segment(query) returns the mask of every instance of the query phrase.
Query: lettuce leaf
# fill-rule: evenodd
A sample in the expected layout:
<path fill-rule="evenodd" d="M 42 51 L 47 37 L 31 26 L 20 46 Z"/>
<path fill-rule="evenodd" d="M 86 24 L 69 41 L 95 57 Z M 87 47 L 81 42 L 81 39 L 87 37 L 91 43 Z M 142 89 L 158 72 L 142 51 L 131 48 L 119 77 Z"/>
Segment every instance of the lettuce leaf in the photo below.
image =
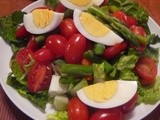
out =
<path fill-rule="evenodd" d="M 68 120 L 67 111 L 60 111 L 56 112 L 52 114 L 48 114 L 47 116 L 47 120 Z"/>
<path fill-rule="evenodd" d="M 11 86 L 16 89 L 19 94 L 29 100 L 36 106 L 42 109 L 43 110 L 45 109 L 46 105 L 50 100 L 49 99 L 48 91 L 44 91 L 34 94 L 29 93 L 29 92 L 26 85 L 22 84 L 17 80 L 16 81 L 16 77 L 12 76 L 12 74 L 10 74 L 7 79 L 7 84 Z"/>
<path fill-rule="evenodd" d="M 149 86 L 145 87 L 147 86 L 141 86 L 143 85 L 139 84 L 138 91 L 138 95 L 139 95 L 137 103 L 153 104 L 154 104 L 160 100 L 160 76 L 158 76 L 157 78 L 156 76 L 156 81 L 153 85 Z"/>

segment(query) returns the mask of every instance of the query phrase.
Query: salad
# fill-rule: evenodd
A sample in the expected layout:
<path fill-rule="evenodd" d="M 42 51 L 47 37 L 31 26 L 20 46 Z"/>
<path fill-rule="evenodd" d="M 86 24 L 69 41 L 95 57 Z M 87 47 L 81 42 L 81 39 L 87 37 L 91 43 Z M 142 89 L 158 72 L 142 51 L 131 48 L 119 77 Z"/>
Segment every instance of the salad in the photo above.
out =
<path fill-rule="evenodd" d="M 99 119 L 105 116 L 105 119 L 116 119 L 120 120 L 137 105 L 142 103 L 149 104 L 154 104 L 160 100 L 160 82 L 157 70 L 159 52 L 158 48 L 152 47 L 160 41 L 159 37 L 155 34 L 151 34 L 147 24 L 148 20 L 148 15 L 145 10 L 132 0 L 85 0 L 80 2 L 76 0 L 65 1 L 61 0 L 45 0 L 45 6 L 41 6 L 34 9 L 29 13 L 19 11 L 15 12 L 10 16 L 0 18 L 0 27 L 1 25 L 0 36 L 12 47 L 13 55 L 10 61 L 10 65 L 12 72 L 8 74 L 7 84 L 16 89 L 18 93 L 30 101 L 40 109 L 45 111 L 46 104 L 49 103 L 53 106 L 56 111 L 51 114 L 47 115 L 47 119 L 72 120 L 78 119 L 85 120 L 94 120 Z"/>

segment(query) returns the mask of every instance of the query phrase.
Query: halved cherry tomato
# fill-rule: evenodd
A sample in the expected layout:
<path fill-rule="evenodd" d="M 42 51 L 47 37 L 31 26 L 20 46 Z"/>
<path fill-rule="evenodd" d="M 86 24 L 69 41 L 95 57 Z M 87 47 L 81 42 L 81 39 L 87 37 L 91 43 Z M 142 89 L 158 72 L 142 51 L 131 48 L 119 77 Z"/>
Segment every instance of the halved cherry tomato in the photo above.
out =
<path fill-rule="evenodd" d="M 63 20 L 60 25 L 60 27 L 59 25 L 61 35 L 62 35 L 67 39 L 68 39 L 75 34 L 79 33 L 76 27 L 75 26 L 75 25 L 72 19 L 68 18 L 64 20 Z"/>
<path fill-rule="evenodd" d="M 136 93 L 132 98 L 132 99 L 123 105 L 119 107 L 122 111 L 124 114 L 125 114 L 130 111 L 135 107 L 138 97 L 138 93 Z"/>
<path fill-rule="evenodd" d="M 57 12 L 64 13 L 67 8 L 60 3 L 56 6 L 56 7 L 54 11 Z"/>
<path fill-rule="evenodd" d="M 83 55 L 86 50 L 86 39 L 83 35 L 79 34 L 76 34 L 72 36 L 67 43 L 65 51 L 65 55 L 64 56 L 66 61 L 71 64 L 79 63 L 83 57 Z"/>
<path fill-rule="evenodd" d="M 112 15 L 117 18 L 121 21 L 125 23 L 126 25 L 130 27 L 130 26 L 135 25 L 137 24 L 136 19 L 136 18 L 129 16 L 124 12 L 122 11 L 117 11 L 112 14 Z"/>
<path fill-rule="evenodd" d="M 26 47 L 30 49 L 34 52 L 37 50 L 38 50 L 38 44 L 36 43 L 35 36 L 33 34 L 30 38 L 28 43 Z"/>
<path fill-rule="evenodd" d="M 118 108 L 113 108 L 111 109 L 99 109 L 94 112 L 91 116 L 89 120 L 123 120 L 123 116 L 122 111 Z"/>
<path fill-rule="evenodd" d="M 16 32 L 16 38 L 24 38 L 31 35 L 25 28 L 23 24 L 22 26 L 19 27 Z"/>
<path fill-rule="evenodd" d="M 38 63 L 38 62 L 34 64 L 30 70 L 27 78 L 27 84 L 28 90 L 32 93 L 34 93 L 48 89 L 49 87 L 53 72 L 53 69 L 50 63 L 44 63 L 46 64 L 40 63 Z"/>
<path fill-rule="evenodd" d="M 17 53 L 15 57 L 15 58 L 19 64 L 23 72 L 25 72 L 24 67 L 24 65 L 30 64 L 29 63 L 33 58 L 33 54 L 34 54 L 31 49 L 27 48 L 24 48 L 19 51 Z"/>
<path fill-rule="evenodd" d="M 46 46 L 51 50 L 55 57 L 56 58 L 60 58 L 64 57 L 64 53 L 66 46 L 67 42 L 66 38 L 62 36 L 57 34 L 58 35 L 54 34 L 56 35 L 50 35 L 46 40 Z"/>
<path fill-rule="evenodd" d="M 135 67 L 135 71 L 140 78 L 141 80 L 142 85 L 149 85 L 153 83 L 154 83 L 156 75 L 157 75 L 157 66 L 155 60 L 152 58 L 147 57 L 143 57 L 139 59 Z"/>
<path fill-rule="evenodd" d="M 34 53 L 34 59 L 38 62 L 48 62 L 53 60 L 54 58 L 54 56 L 50 49 L 49 50 L 46 46 L 45 48 L 42 48 L 38 50 Z"/>
<path fill-rule="evenodd" d="M 124 42 L 120 42 L 122 43 L 115 44 L 114 46 L 107 47 L 104 51 L 103 56 L 104 58 L 110 60 L 108 59 L 112 59 L 116 57 L 117 56 L 128 47 L 128 43 Z"/>
<path fill-rule="evenodd" d="M 68 110 L 68 114 L 69 120 L 89 120 L 89 113 L 88 106 L 84 104 L 84 103 L 79 100 L 80 99 L 76 97 L 74 98 L 73 98 L 69 101 L 67 109 Z"/>

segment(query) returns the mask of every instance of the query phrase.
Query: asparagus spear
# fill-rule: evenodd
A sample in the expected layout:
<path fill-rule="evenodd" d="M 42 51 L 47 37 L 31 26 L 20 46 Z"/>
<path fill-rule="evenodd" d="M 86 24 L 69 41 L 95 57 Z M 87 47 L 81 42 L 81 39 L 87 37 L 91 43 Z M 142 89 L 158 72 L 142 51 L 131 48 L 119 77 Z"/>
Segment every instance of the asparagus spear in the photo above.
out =
<path fill-rule="evenodd" d="M 139 45 L 139 43 L 147 44 L 147 43 L 151 37 L 152 36 L 154 35 L 150 35 L 146 37 L 145 37 L 138 35 L 137 35 L 130 31 L 130 29 L 125 26 L 122 22 L 117 19 L 113 17 L 108 14 L 105 13 L 98 8 L 96 7 L 90 7 L 89 9 L 88 7 L 88 12 L 99 17 L 101 19 L 105 21 L 105 23 L 109 24 L 111 28 L 115 30 L 118 33 L 122 35 L 125 39 L 130 41 L 132 44 L 138 47 Z"/>

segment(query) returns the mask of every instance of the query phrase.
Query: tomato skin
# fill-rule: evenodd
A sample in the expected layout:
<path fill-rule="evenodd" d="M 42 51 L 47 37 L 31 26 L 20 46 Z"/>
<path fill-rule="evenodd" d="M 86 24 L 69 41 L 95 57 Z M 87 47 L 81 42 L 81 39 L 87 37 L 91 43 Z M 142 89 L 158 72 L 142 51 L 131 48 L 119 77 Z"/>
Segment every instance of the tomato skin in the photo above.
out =
<path fill-rule="evenodd" d="M 128 47 L 128 43 L 124 42 L 120 42 L 122 43 L 115 44 L 114 46 L 107 47 L 104 51 L 103 56 L 104 58 L 110 60 L 108 59 L 112 59 L 119 55 L 120 53 Z"/>
<path fill-rule="evenodd" d="M 64 13 L 66 9 L 65 5 L 64 7 L 60 2 L 55 9 L 54 11 L 57 12 Z"/>
<path fill-rule="evenodd" d="M 157 74 L 157 66 L 155 60 L 153 58 L 145 57 L 141 57 L 138 61 L 135 67 L 135 71 L 138 76 L 140 77 L 142 85 L 149 85 L 155 82 L 155 78 Z"/>
<path fill-rule="evenodd" d="M 111 109 L 99 109 L 94 112 L 91 116 L 89 120 L 123 120 L 123 115 L 121 110 L 117 108 L 113 108 Z"/>
<path fill-rule="evenodd" d="M 63 20 L 60 25 L 59 27 L 60 29 L 60 34 L 62 35 L 67 39 L 68 39 L 73 35 L 79 33 L 76 27 L 75 26 L 75 25 L 72 19 L 68 18 L 64 20 Z"/>
<path fill-rule="evenodd" d="M 64 54 L 67 42 L 66 38 L 63 37 L 63 36 L 56 34 L 58 35 L 54 34 L 56 35 L 50 35 L 46 40 L 46 46 L 51 50 L 55 57 L 56 58 L 60 58 L 64 57 Z"/>
<path fill-rule="evenodd" d="M 33 34 L 30 38 L 28 43 L 26 47 L 30 49 L 34 52 L 37 50 L 38 50 L 38 44 L 36 43 L 35 36 Z"/>
<path fill-rule="evenodd" d="M 134 108 L 138 98 L 138 93 L 136 93 L 132 98 L 132 99 L 123 105 L 119 107 L 125 115 L 127 113 L 130 111 Z"/>
<path fill-rule="evenodd" d="M 144 28 L 136 25 L 132 25 L 130 28 L 130 30 L 134 33 L 138 35 L 146 36 L 146 33 L 144 29 L 142 29 Z"/>
<path fill-rule="evenodd" d="M 86 39 L 83 35 L 79 34 L 76 34 L 72 36 L 67 43 L 64 56 L 65 59 L 68 63 L 73 64 L 79 63 L 83 57 L 83 55 L 86 49 Z"/>
<path fill-rule="evenodd" d="M 34 53 L 34 59 L 38 62 L 43 62 L 52 61 L 54 59 L 54 55 L 52 54 L 51 50 L 46 47 L 44 48 L 42 48 L 38 50 Z"/>
<path fill-rule="evenodd" d="M 84 103 L 79 100 L 80 99 L 76 97 L 74 98 L 73 98 L 69 101 L 67 109 L 68 113 L 69 120 L 89 120 L 89 113 L 88 106 L 84 104 Z"/>
<path fill-rule="evenodd" d="M 34 54 L 31 49 L 27 48 L 24 48 L 19 51 L 17 53 L 15 57 L 15 58 L 19 64 L 23 72 L 25 72 L 24 67 L 24 65 L 30 64 L 28 63 L 32 60 L 30 59 L 33 59 L 33 54 Z"/>
<path fill-rule="evenodd" d="M 23 24 L 22 26 L 20 26 L 17 30 L 15 34 L 16 34 L 16 38 L 24 38 L 31 35 L 25 28 Z"/>
<path fill-rule="evenodd" d="M 32 67 L 29 72 L 27 79 L 27 87 L 29 91 L 29 92 L 33 93 L 37 93 L 37 92 L 45 90 L 49 88 L 50 82 L 52 77 L 53 71 L 52 67 L 50 63 L 44 63 L 46 64 L 36 62 Z"/>
<path fill-rule="evenodd" d="M 121 11 L 117 11 L 112 14 L 112 15 L 117 18 L 121 21 L 123 22 L 129 27 L 133 25 L 136 25 L 137 23 L 136 18 L 134 18 L 130 16 L 128 16 L 125 12 Z"/>

